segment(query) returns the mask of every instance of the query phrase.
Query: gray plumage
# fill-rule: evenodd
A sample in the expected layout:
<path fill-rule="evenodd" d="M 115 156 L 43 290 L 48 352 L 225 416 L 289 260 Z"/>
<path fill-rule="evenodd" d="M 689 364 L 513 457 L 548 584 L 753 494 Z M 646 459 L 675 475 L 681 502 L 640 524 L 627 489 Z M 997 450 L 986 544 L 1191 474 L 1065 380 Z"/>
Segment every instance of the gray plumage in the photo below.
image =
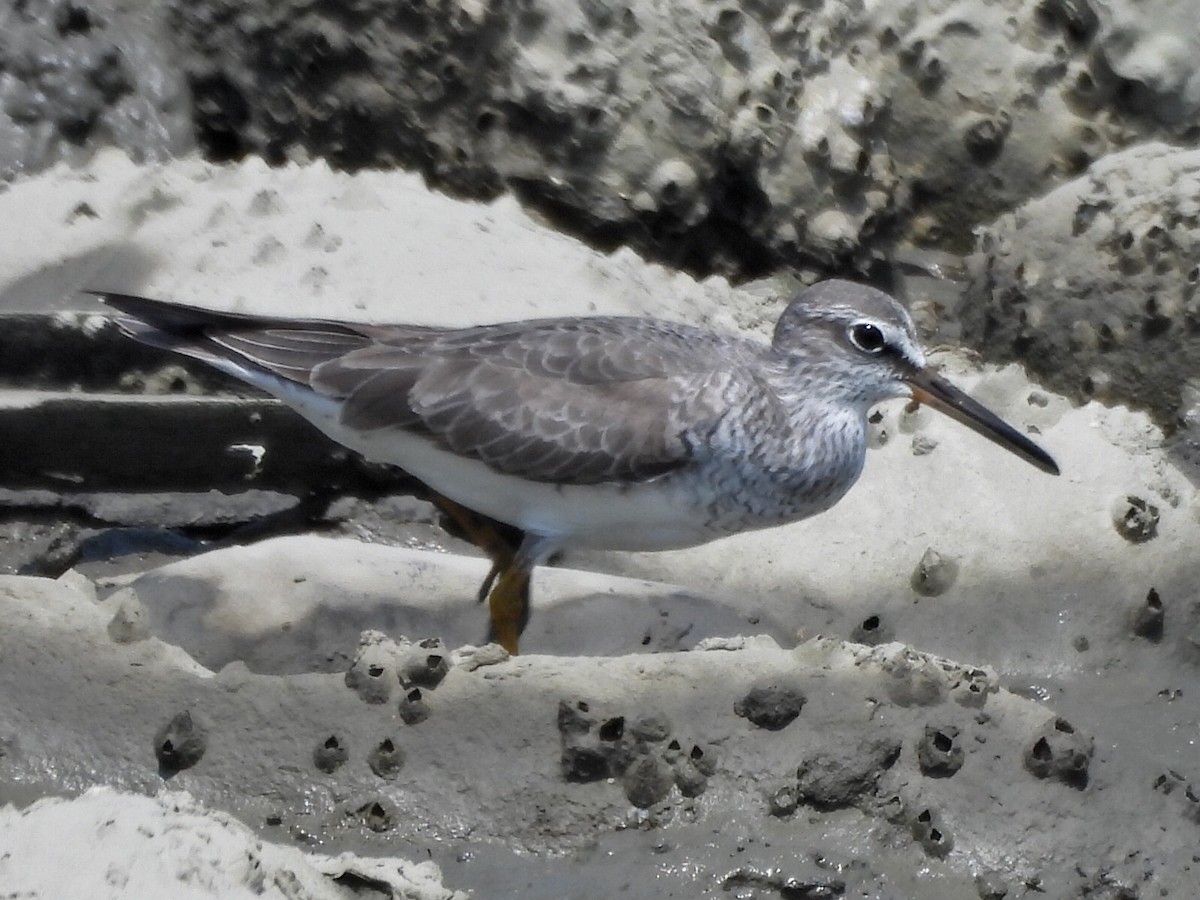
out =
<path fill-rule="evenodd" d="M 741 530 L 800 519 L 832 506 L 858 478 L 865 458 L 867 409 L 882 399 L 907 395 L 916 378 L 954 394 L 941 407 L 1046 470 L 1049 456 L 993 416 L 979 428 L 980 407 L 927 371 L 910 317 L 890 296 L 850 282 L 828 281 L 800 293 L 783 311 L 770 344 L 656 319 L 612 317 L 543 319 L 454 329 L 300 321 L 208 312 L 124 295 L 101 293 L 104 300 L 126 314 L 121 327 L 138 339 L 201 359 L 285 399 L 344 444 L 409 469 L 408 457 L 388 435 L 405 435 L 444 452 L 443 460 L 476 460 L 493 473 L 558 488 L 651 486 L 665 497 L 663 517 L 690 510 L 695 522 L 647 526 L 645 535 L 622 535 L 623 524 L 636 533 L 645 508 L 630 502 L 628 524 L 615 505 L 592 535 L 574 512 L 528 510 L 524 504 L 456 495 L 452 477 L 440 485 L 436 463 L 413 473 L 464 505 L 541 536 L 545 546 L 571 543 L 654 548 L 697 543 Z M 579 494 L 582 504 L 603 494 Z"/>

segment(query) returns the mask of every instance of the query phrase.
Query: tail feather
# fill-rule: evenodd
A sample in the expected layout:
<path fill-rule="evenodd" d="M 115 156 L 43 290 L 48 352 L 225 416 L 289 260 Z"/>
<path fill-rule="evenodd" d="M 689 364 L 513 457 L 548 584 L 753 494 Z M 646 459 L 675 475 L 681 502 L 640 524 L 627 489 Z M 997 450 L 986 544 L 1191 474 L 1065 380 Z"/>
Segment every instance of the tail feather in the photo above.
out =
<path fill-rule="evenodd" d="M 101 291 L 90 291 L 103 302 L 124 314 L 115 321 L 125 334 L 143 343 L 189 356 L 255 384 L 255 374 L 268 373 L 306 386 L 315 367 L 369 344 L 371 327 L 356 328 L 346 324 L 317 320 L 295 320 L 207 310 L 132 295 Z"/>
<path fill-rule="evenodd" d="M 305 329 L 316 325 L 349 331 L 346 326 L 331 322 L 267 317 L 243 313 L 215 311 L 115 292 L 86 290 L 107 305 L 140 321 L 165 331 L 177 334 L 197 334 L 212 328 L 228 330 L 256 330 L 275 327 Z"/>

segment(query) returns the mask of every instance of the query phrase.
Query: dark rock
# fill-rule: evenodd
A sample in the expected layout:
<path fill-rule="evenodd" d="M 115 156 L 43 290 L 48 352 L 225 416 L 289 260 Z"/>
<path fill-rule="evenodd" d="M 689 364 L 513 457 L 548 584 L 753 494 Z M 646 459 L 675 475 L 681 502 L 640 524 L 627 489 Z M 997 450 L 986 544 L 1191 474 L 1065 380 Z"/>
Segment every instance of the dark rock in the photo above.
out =
<path fill-rule="evenodd" d="M 755 725 L 768 730 L 777 731 L 784 728 L 797 718 L 806 700 L 804 694 L 797 689 L 786 685 L 769 684 L 752 688 L 748 694 L 736 703 L 734 709 L 736 714 L 747 719 Z"/>
<path fill-rule="evenodd" d="M 873 792 L 881 775 L 897 761 L 901 750 L 900 742 L 889 737 L 865 741 L 856 748 L 842 748 L 836 752 L 817 755 L 802 763 L 797 772 L 797 797 L 800 802 L 825 810 L 852 806 L 867 794 Z"/>

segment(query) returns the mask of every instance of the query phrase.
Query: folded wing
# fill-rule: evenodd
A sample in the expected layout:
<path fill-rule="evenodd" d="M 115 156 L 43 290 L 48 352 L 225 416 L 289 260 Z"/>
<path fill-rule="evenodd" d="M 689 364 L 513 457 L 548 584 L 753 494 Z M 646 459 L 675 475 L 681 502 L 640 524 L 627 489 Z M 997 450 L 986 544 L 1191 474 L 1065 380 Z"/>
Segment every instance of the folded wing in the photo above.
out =
<path fill-rule="evenodd" d="M 544 482 L 575 484 L 651 479 L 694 462 L 690 430 L 718 420 L 725 409 L 724 388 L 728 377 L 687 363 L 697 360 L 693 341 L 710 337 L 651 320 L 565 319 L 492 326 L 428 335 L 388 335 L 384 340 L 316 366 L 310 383 L 315 390 L 344 399 L 343 425 L 366 431 L 397 428 L 430 436 L 458 454 L 482 460 L 498 471 Z"/>
<path fill-rule="evenodd" d="M 124 329 L 139 340 L 194 356 L 270 391 L 270 374 L 340 401 L 342 425 L 366 432 L 394 429 L 427 437 L 463 456 L 479 459 L 498 471 L 549 483 L 578 484 L 651 479 L 695 463 L 698 439 L 715 426 L 729 408 L 728 387 L 741 345 L 705 346 L 724 340 L 703 331 L 656 320 L 605 318 L 538 320 L 454 330 L 260 318 L 211 312 L 123 295 L 101 294 L 106 301 L 132 318 L 119 320 Z M 721 371 L 714 371 L 713 358 L 722 358 Z"/>

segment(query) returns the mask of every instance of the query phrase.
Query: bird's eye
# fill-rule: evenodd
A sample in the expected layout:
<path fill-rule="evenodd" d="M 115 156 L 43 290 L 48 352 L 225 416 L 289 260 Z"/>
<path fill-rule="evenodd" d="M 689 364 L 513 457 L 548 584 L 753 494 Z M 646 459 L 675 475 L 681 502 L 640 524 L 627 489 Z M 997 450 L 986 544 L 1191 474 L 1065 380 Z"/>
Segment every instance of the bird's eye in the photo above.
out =
<path fill-rule="evenodd" d="M 851 326 L 848 330 L 848 336 L 852 345 L 860 351 L 871 354 L 880 354 L 886 346 L 886 340 L 880 328 L 875 325 L 864 322 L 859 322 Z"/>

